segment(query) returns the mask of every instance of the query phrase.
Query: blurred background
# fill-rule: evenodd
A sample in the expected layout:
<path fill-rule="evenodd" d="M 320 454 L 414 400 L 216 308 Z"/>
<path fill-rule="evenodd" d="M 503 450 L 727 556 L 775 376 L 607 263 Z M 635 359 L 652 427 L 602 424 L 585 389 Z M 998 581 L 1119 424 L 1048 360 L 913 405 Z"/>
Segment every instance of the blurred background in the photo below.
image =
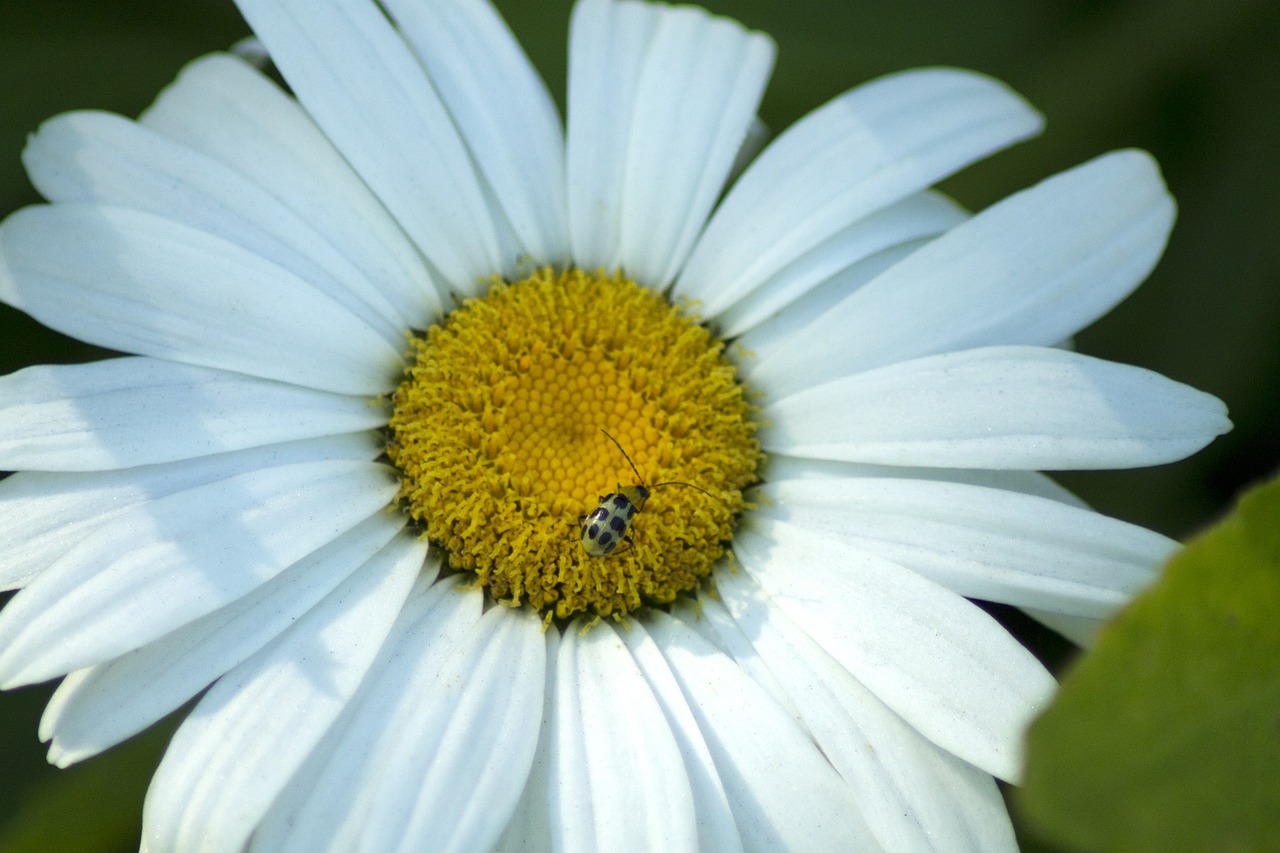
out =
<path fill-rule="evenodd" d="M 817 0 L 728 0 L 703 4 L 774 36 L 779 48 L 777 66 L 760 114 L 774 134 L 830 98 L 867 79 L 912 66 L 953 65 L 977 69 L 1006 81 L 1039 108 L 1049 120 L 1043 136 L 980 163 L 941 186 L 972 210 L 1110 149 L 1133 146 L 1153 151 L 1179 204 L 1179 218 L 1163 261 L 1140 291 L 1076 339 L 1081 352 L 1150 368 L 1221 397 L 1227 403 L 1236 429 L 1191 460 L 1144 471 L 1064 475 L 1059 479 L 1103 512 L 1185 539 L 1226 509 L 1240 488 L 1273 472 L 1280 461 L 1280 433 L 1272 416 L 1280 387 L 1280 6 L 1267 0 L 1071 0 L 974 0 L 900 0 L 894 3 L 834 3 Z M 26 137 L 46 117 L 69 109 L 94 108 L 135 116 L 188 60 L 249 34 L 230 0 L 0 0 L 0 216 L 37 201 L 18 159 Z M 141 794 L 171 729 L 158 730 L 69 772 L 46 766 L 36 728 L 50 686 L 0 694 L 0 844 L 20 842 L 3 827 L 50 826 L 42 849 L 136 850 Z M 498 5 L 563 107 L 569 0 L 499 0 Z M 54 333 L 6 306 L 0 306 L 0 375 L 33 363 L 85 361 L 103 353 Z M 1059 664 L 1066 648 L 1049 642 L 1040 651 Z"/>

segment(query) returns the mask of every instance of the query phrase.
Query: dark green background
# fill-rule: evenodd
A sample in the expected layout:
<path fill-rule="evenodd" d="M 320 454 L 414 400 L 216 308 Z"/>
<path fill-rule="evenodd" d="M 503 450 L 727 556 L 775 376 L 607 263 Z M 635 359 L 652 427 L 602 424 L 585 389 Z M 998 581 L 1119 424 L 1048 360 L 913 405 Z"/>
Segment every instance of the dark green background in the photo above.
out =
<path fill-rule="evenodd" d="M 944 64 L 975 68 L 1005 80 L 1043 111 L 1049 122 L 1044 136 L 976 166 L 943 185 L 962 203 L 977 210 L 1019 188 L 1110 149 L 1138 145 L 1155 153 L 1181 209 L 1167 254 L 1144 288 L 1076 341 L 1083 352 L 1148 367 L 1218 395 L 1227 402 L 1237 429 L 1191 461 L 1146 471 L 1063 476 L 1064 481 L 1103 511 L 1182 538 L 1216 516 L 1242 486 L 1273 471 L 1280 458 L 1280 434 L 1272 417 L 1280 371 L 1280 4 L 1259 0 L 1137 2 L 989 0 L 965 4 L 944 0 L 883 3 L 744 0 L 706 4 L 774 36 L 780 46 L 777 66 L 761 115 L 775 133 L 823 101 L 869 78 L 911 66 Z M 71 108 L 99 108 L 135 115 L 190 58 L 228 45 L 248 32 L 228 0 L 0 0 L 0 215 L 37 201 L 18 160 L 25 136 L 45 118 Z M 49 688 L 31 688 L 0 696 L 0 828 L 19 812 L 31 791 L 79 782 L 85 787 L 52 812 L 62 823 L 91 825 L 105 816 L 103 849 L 136 849 L 136 813 L 104 801 L 90 774 L 105 761 L 119 761 L 98 771 L 112 789 L 128 789 L 129 765 L 142 785 L 156 745 L 143 744 L 135 761 L 127 749 L 66 774 L 46 767 L 35 727 Z M 558 98 L 564 89 L 568 0 L 507 0 L 499 5 Z M 0 374 L 34 363 L 84 360 L 98 353 L 43 329 L 23 315 L 0 305 Z M 64 844 L 81 848 L 83 837 Z"/>

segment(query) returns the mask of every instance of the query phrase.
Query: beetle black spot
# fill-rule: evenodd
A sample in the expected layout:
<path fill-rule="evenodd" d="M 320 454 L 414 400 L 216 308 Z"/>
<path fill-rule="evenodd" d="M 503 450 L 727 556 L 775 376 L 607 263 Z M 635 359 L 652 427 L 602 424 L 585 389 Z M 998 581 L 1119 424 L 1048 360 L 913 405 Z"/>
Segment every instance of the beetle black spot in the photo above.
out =
<path fill-rule="evenodd" d="M 629 504 L 625 511 L 626 513 L 626 519 L 628 522 L 632 519 L 635 514 L 637 510 L 634 504 Z"/>
<path fill-rule="evenodd" d="M 624 533 L 627 527 L 627 523 L 621 517 L 616 516 L 611 519 L 609 525 L 614 532 L 620 534 Z"/>
<path fill-rule="evenodd" d="M 598 541 L 598 544 L 604 548 L 609 548 L 609 544 L 613 541 L 613 537 L 611 533 L 605 531 L 600 533 Z"/>
<path fill-rule="evenodd" d="M 590 516 L 590 518 L 597 521 L 603 521 L 608 517 L 609 513 L 607 509 L 603 507 L 598 507 Z"/>
<path fill-rule="evenodd" d="M 598 524 L 592 524 L 587 531 L 587 535 L 590 540 L 595 540 L 599 534 L 600 529 Z"/>
<path fill-rule="evenodd" d="M 627 497 L 621 494 L 616 494 L 611 497 L 611 501 L 614 506 L 620 509 L 624 509 L 629 507 L 633 507 L 633 505 Z"/>

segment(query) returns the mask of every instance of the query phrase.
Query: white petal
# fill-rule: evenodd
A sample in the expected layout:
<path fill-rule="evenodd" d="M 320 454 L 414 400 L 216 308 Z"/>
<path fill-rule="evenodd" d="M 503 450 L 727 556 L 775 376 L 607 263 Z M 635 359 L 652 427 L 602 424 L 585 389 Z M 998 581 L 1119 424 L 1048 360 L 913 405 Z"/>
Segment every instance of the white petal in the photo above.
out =
<path fill-rule="evenodd" d="M 747 129 L 745 138 L 738 150 L 726 181 L 726 187 L 736 182 L 749 165 L 759 154 L 769 140 L 771 135 L 768 126 L 756 115 Z"/>
<path fill-rule="evenodd" d="M 305 108 L 451 286 L 464 293 L 478 294 L 481 279 L 514 267 L 516 256 L 503 257 L 498 233 L 465 145 L 424 71 L 399 34 L 375 4 L 360 0 L 316 4 L 306 0 L 237 0 L 238 7 Z"/>
<path fill-rule="evenodd" d="M 387 410 L 358 397 L 338 395 L 222 371 L 147 358 L 121 358 L 80 365 L 34 366 L 0 378 L 0 468 L 15 470 L 81 471 L 123 468 L 172 461 L 300 439 L 372 429 L 387 423 Z"/>
<path fill-rule="evenodd" d="M 798 629 L 785 614 L 770 605 L 744 573 L 721 574 L 719 588 L 733 617 L 716 601 L 705 601 L 703 613 L 710 622 L 752 635 L 756 648 L 786 685 L 822 751 L 854 791 L 869 826 L 884 849 L 894 851 L 988 851 L 1017 849 L 1007 811 L 992 777 L 940 750 L 898 717 Z"/>
<path fill-rule="evenodd" d="M 314 228 L 390 300 L 410 327 L 422 329 L 437 319 L 441 312 L 441 297 L 420 254 L 396 222 L 300 106 L 262 74 L 241 60 L 220 53 L 191 62 L 140 118 L 138 122 L 219 161 L 269 193 Z"/>
<path fill-rule="evenodd" d="M 765 356 L 822 317 L 851 294 L 925 245 L 929 238 L 922 238 L 894 245 L 862 259 L 816 285 L 741 336 L 731 351 L 743 376 L 757 364 L 761 356 Z M 747 301 L 755 295 L 748 294 Z"/>
<path fill-rule="evenodd" d="M 666 284 L 680 267 L 724 183 L 750 127 L 772 63 L 774 48 L 767 36 L 750 33 L 736 23 L 692 7 L 590 1 L 575 6 L 570 35 L 568 142 L 569 211 L 575 261 L 584 269 L 624 267 L 628 274 L 655 288 Z"/>
<path fill-rule="evenodd" d="M 646 680 L 622 642 L 607 623 L 598 624 L 583 633 L 581 623 L 575 622 L 567 628 L 559 646 L 554 703 L 554 737 L 551 754 L 551 806 L 554 847 L 566 851 L 597 851 L 623 839 L 639 850 L 697 850 L 697 835 L 693 797 L 680 749 Z"/>
<path fill-rule="evenodd" d="M 800 297 L 863 260 L 894 246 L 937 235 L 963 222 L 968 217 L 963 209 L 941 194 L 929 191 L 909 196 L 845 227 L 797 258 L 725 310 L 713 318 L 723 337 L 735 337 L 758 325 Z"/>
<path fill-rule="evenodd" d="M 76 673 L 79 677 L 66 679 L 53 696 L 41 720 L 41 739 L 51 741 L 49 760 L 60 768 L 81 761 L 134 735 L 177 708 L 223 674 L 265 646 L 355 571 L 368 563 L 404 527 L 404 517 L 379 513 L 297 563 L 245 596 L 166 635 L 148 645 L 110 661 Z"/>
<path fill-rule="evenodd" d="M 646 50 L 631 109 L 620 200 L 618 261 L 628 274 L 652 287 L 665 287 L 680 269 L 722 188 L 753 120 L 773 63 L 775 46 L 766 35 L 749 32 L 725 18 L 714 18 L 697 7 L 665 8 Z M 594 121 L 593 114 L 577 114 L 584 124 Z"/>
<path fill-rule="evenodd" d="M 548 90 L 495 9 L 486 0 L 390 0 L 384 3 L 425 68 L 519 243 L 523 253 L 539 264 L 566 265 L 569 259 L 565 181 L 564 138 L 560 117 Z"/>
<path fill-rule="evenodd" d="M 148 850 L 240 851 L 271 802 L 323 735 L 357 687 L 391 627 L 422 566 L 427 546 L 411 537 L 400 537 L 267 647 L 218 681 L 197 705 L 173 737 L 150 785 L 144 807 L 143 843 Z"/>
<path fill-rule="evenodd" d="M 887 705 L 933 742 L 1000 779 L 1013 780 L 1020 771 L 1022 730 L 1050 699 L 1056 685 L 1045 669 L 994 620 L 967 600 L 893 563 L 779 521 L 756 516 L 734 537 L 735 554 L 766 595 L 837 661 Z"/>
<path fill-rule="evenodd" d="M 858 851 L 879 849 L 864 822 L 851 791 L 796 722 L 735 664 L 682 622 L 657 611 L 646 622 L 646 628 L 661 649 L 706 742 L 734 814 L 744 850 L 807 850 Z"/>
<path fill-rule="evenodd" d="M 1054 345 L 1085 327 L 1123 300 L 1147 275 L 1161 255 L 1174 217 L 1174 207 L 1153 160 L 1144 152 L 1126 151 L 1105 155 L 1003 200 L 926 246 L 863 287 L 771 352 L 760 354 L 760 361 L 747 372 L 751 381 L 797 390 L 853 373 L 929 354 L 1000 344 Z"/>
<path fill-rule="evenodd" d="M 694 800 L 698 837 L 698 849 L 723 853 L 741 850 L 742 844 L 729 803 L 709 750 L 676 680 L 657 645 L 637 620 L 618 634 L 639 666 L 663 713 L 680 750 Z"/>
<path fill-rule="evenodd" d="M 801 728 L 806 728 L 803 718 L 795 707 L 786 691 L 754 648 L 751 637 L 738 630 L 730 630 L 735 626 L 713 625 L 711 621 L 702 618 L 702 601 L 695 604 L 679 602 L 671 607 L 671 613 L 699 633 L 702 637 L 736 662 L 739 667 L 759 685 L 764 688 L 778 705 L 789 713 Z M 717 566 L 716 575 L 737 571 L 726 561 Z"/>
<path fill-rule="evenodd" d="M 494 848 L 494 853 L 553 853 L 550 804 L 550 770 L 554 723 L 553 718 L 555 671 L 560 635 L 559 630 L 547 630 L 547 650 L 546 681 L 537 750 L 522 795 L 515 812 Z"/>
<path fill-rule="evenodd" d="M 454 577 L 428 583 L 428 576 L 422 576 L 415 586 L 357 692 L 275 801 L 254 835 L 254 849 L 279 853 L 333 849 L 354 849 L 374 806 L 394 807 L 394 803 L 381 805 L 375 795 L 384 779 L 392 789 L 397 803 L 415 797 L 418 777 L 387 777 L 383 768 L 396 751 L 424 693 L 445 661 L 482 615 L 483 594 L 477 589 L 461 592 Z"/>
<path fill-rule="evenodd" d="M 52 202 L 89 202 L 144 211 L 214 234 L 285 269 L 316 287 L 397 346 L 402 345 L 404 322 L 373 281 L 369 280 L 309 224 L 305 211 L 295 211 L 239 173 L 208 156 L 117 115 L 98 112 L 65 113 L 46 122 L 28 142 L 23 159 L 35 187 Z"/>
<path fill-rule="evenodd" d="M 1065 615 L 1060 613 L 1030 608 L 1023 608 L 1027 614 L 1080 647 L 1087 649 L 1092 647 L 1098 632 L 1107 620 Z"/>
<path fill-rule="evenodd" d="M 0 481 L 0 549 L 6 557 L 0 564 L 0 591 L 22 586 L 91 533 L 135 506 L 181 491 L 263 468 L 320 460 L 371 460 L 383 453 L 383 440 L 371 432 L 280 444 L 166 464 L 90 474 L 70 473 L 19 472 Z"/>
<path fill-rule="evenodd" d="M 635 99 L 646 51 L 662 14 L 658 5 L 587 0 L 574 5 L 570 27 L 566 155 L 568 188 L 567 199 L 572 250 L 576 264 L 585 269 L 618 266 L 622 192 L 624 184 L 626 147 L 631 130 L 631 105 Z"/>
<path fill-rule="evenodd" d="M 1030 471 L 900 467 L 795 457 L 771 453 L 767 460 L 762 480 L 769 482 L 798 479 L 840 479 L 859 478 L 922 479 L 932 481 L 953 482 L 1017 492 L 1057 501 L 1076 507 L 1087 508 L 1088 504 L 1043 473 Z"/>
<path fill-rule="evenodd" d="M 60 332 L 117 350 L 239 372 L 340 393 L 370 396 L 392 390 L 404 366 L 399 351 L 350 312 L 286 270 L 223 239 L 153 215 L 126 209 L 66 203 L 27 208 L 10 216 L 0 228 L 0 298 Z"/>
<path fill-rule="evenodd" d="M 136 507 L 88 536 L 17 595 L 0 614 L 0 682 L 6 687 L 42 681 L 113 657 L 136 648 L 251 591 L 292 564 L 389 505 L 397 489 L 396 477 L 384 466 L 363 462 L 328 461 L 297 464 L 255 471 L 164 497 Z"/>
<path fill-rule="evenodd" d="M 712 316 L 848 225 L 885 206 L 925 188 L 975 160 L 1039 131 L 1041 119 L 1021 98 L 996 81 L 974 73 L 948 69 L 921 69 L 888 76 L 854 89 L 808 115 L 775 140 L 746 171 L 717 210 L 676 284 L 677 295 L 700 301 L 705 315 Z"/>
<path fill-rule="evenodd" d="M 862 478 L 785 481 L 763 485 L 759 513 L 875 554 L 917 572 L 963 596 L 1096 618 L 1108 617 L 1151 581 L 1179 544 L 1159 534 L 1059 501 L 986 487 L 915 479 Z"/>
<path fill-rule="evenodd" d="M 492 608 L 472 629 L 418 697 L 418 712 L 401 731 L 397 750 L 378 767 L 383 779 L 372 816 L 360 841 L 364 850 L 488 850 L 497 840 L 516 807 L 535 754 L 544 702 L 547 649 L 540 618 L 531 609 Z M 387 809 L 394 796 L 407 810 Z"/>
<path fill-rule="evenodd" d="M 1145 369 L 1108 362 L 1052 348 L 993 347 L 922 358 L 848 377 L 771 401 L 763 410 L 762 446 L 785 454 L 892 465 L 1054 470 L 1139 467 L 1173 461 L 1192 454 L 1231 427 L 1220 400 Z"/>

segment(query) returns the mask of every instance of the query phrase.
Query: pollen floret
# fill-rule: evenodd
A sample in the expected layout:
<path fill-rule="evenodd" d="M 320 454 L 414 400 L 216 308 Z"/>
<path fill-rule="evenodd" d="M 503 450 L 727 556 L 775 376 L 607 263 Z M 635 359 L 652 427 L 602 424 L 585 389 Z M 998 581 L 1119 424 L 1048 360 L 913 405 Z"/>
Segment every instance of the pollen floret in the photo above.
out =
<path fill-rule="evenodd" d="M 744 506 L 742 490 L 755 480 L 760 453 L 746 393 L 713 334 L 659 295 L 617 274 L 543 270 L 517 283 L 496 282 L 488 296 L 471 300 L 412 342 L 411 365 L 395 395 L 388 455 L 404 474 L 399 501 L 431 540 L 446 549 L 452 567 L 472 571 L 495 599 L 512 605 L 526 603 L 555 618 L 621 616 L 648 604 L 663 604 L 698 588 L 731 539 L 734 519 Z M 630 529 L 634 545 L 600 558 L 582 548 L 580 519 L 599 505 L 602 496 L 636 484 L 636 471 L 647 482 L 681 481 L 698 489 L 661 489 L 650 498 Z"/>

